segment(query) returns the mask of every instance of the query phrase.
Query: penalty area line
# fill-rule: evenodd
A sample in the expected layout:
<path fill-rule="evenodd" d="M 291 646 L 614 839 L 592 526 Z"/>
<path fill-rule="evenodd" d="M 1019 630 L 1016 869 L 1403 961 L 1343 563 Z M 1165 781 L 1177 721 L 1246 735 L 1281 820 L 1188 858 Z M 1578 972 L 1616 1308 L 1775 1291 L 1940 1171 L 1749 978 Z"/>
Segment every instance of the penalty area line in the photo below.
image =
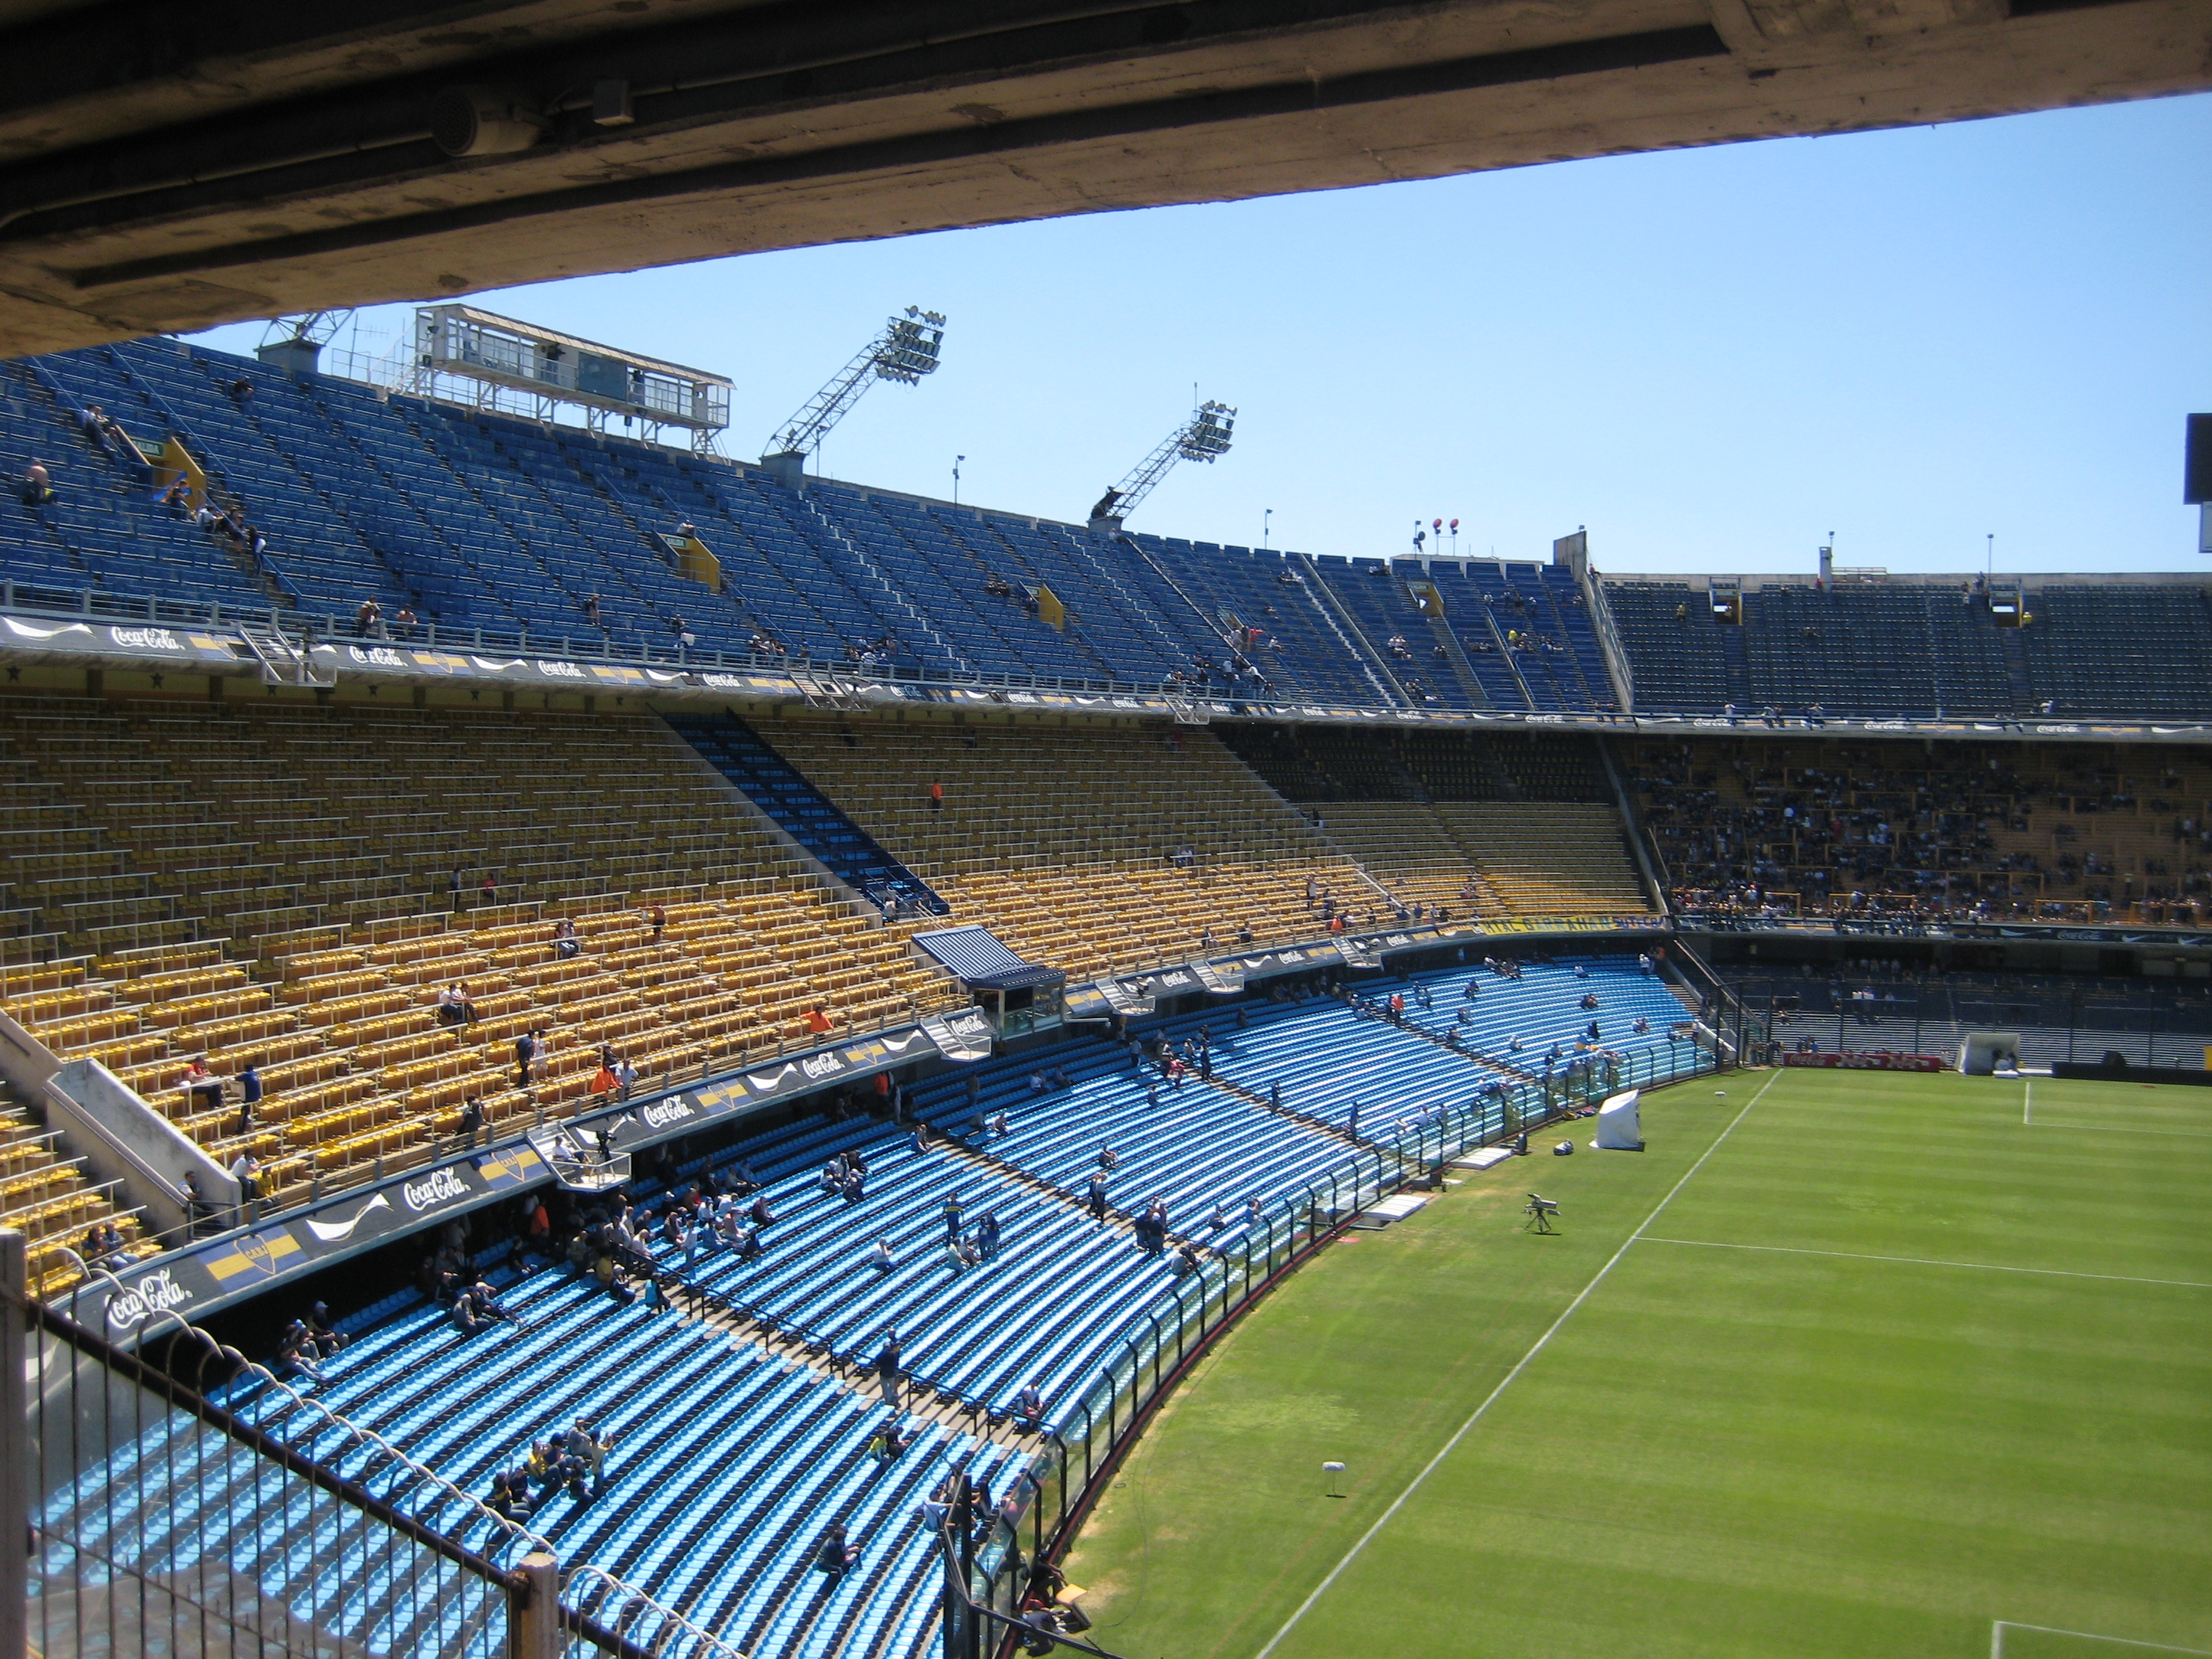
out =
<path fill-rule="evenodd" d="M 1506 1390 L 1522 1375 L 1689 1182 L 1718 1149 L 1784 1073 L 1777 1070 L 1658 1202 L 1639 1224 L 1460 1426 L 1291 1613 L 1254 1659 L 1267 1659 L 1454 1449 L 1470 1433 Z"/>
<path fill-rule="evenodd" d="M 1993 1623 L 1990 1659 L 2004 1659 L 2004 1632 L 2010 1630 L 2063 1636 L 2086 1641 L 2165 1653 L 2196 1656 L 2200 1659 L 2212 1659 L 2212 1652 L 2152 1642 L 1999 1620 Z"/>

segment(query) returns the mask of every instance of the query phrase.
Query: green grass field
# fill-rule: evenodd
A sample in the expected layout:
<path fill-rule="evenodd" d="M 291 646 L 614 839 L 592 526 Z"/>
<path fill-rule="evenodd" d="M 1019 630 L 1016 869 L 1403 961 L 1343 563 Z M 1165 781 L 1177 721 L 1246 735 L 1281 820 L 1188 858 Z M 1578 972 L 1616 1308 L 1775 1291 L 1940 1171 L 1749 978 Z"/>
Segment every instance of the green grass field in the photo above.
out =
<path fill-rule="evenodd" d="M 1293 1659 L 1496 1656 L 1502 1659 L 2124 1659 L 2212 1648 L 2212 1090 L 1787 1070 L 1735 1075 L 1646 1097 L 1644 1153 L 1578 1153 L 1515 1160 L 1452 1189 L 1406 1224 L 1330 1249 L 1227 1338 L 1165 1407 L 1088 1523 L 1066 1565 L 1097 1623 L 1093 1640 L 1132 1659 Z M 1556 1237 L 1526 1234 L 1517 1208 L 1532 1186 L 1563 1206 Z M 1334 1499 L 1322 1463 L 1349 1466 Z"/>

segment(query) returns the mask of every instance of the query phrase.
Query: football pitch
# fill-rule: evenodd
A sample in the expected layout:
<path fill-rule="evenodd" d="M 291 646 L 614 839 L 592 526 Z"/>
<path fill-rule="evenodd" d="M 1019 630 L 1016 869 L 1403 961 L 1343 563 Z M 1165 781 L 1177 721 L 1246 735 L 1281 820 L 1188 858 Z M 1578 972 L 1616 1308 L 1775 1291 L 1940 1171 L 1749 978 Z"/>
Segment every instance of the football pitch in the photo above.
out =
<path fill-rule="evenodd" d="M 1168 1402 L 1091 1516 L 1066 1565 L 1096 1623 L 1090 1639 L 1130 1659 L 2144 1659 L 2212 1648 L 2212 1089 L 1797 1070 L 1731 1074 L 1645 1097 L 1646 1152 L 1592 1152 L 1589 1121 L 1559 1127 L 1537 1150 L 1575 1131 L 1575 1156 L 1517 1158 L 1456 1186 L 1406 1223 L 1329 1249 L 1223 1340 Z M 1555 1236 L 1522 1231 L 1529 1188 L 1559 1202 Z"/>

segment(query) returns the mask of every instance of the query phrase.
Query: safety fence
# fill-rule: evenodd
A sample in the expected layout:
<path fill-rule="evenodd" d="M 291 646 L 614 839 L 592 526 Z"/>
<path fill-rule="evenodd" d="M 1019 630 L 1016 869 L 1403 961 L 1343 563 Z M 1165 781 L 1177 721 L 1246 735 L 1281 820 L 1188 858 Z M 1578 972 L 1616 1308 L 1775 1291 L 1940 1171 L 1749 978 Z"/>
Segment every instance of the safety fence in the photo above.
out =
<path fill-rule="evenodd" d="M 1022 1620 L 1043 1597 L 1036 1593 L 1038 1570 L 1062 1552 L 1156 1407 L 1221 1332 L 1379 1200 L 1413 1186 L 1440 1186 L 1447 1166 L 1475 1150 L 1528 1134 L 1568 1115 L 1586 1113 L 1613 1091 L 1659 1086 L 1714 1071 L 1721 1063 L 1711 1041 L 1692 1041 L 1686 1023 L 1680 1039 L 1601 1063 L 1586 1062 L 1523 1081 L 1500 1079 L 1463 1103 L 1370 1108 L 1379 1136 L 1272 1207 L 1230 1249 L 1214 1251 L 1164 1298 L 1133 1317 L 1105 1364 L 1079 1397 L 1053 1410 L 1038 1452 L 1003 1486 L 995 1504 L 962 1525 L 963 1506 L 951 1504 L 943 1527 L 947 1575 L 945 1659 L 980 1659 L 987 1651 L 1010 1655 L 1022 1638 Z"/>
<path fill-rule="evenodd" d="M 671 1659 L 745 1659 L 743 1654 L 645 1594 L 592 1567 L 563 1572 L 547 1541 L 173 1315 L 155 1322 L 134 1350 L 123 1350 L 26 1293 L 23 1235 L 0 1231 L 0 1289 L 5 1302 L 0 1349 L 0 1535 L 29 1540 L 29 1551 L 0 1550 L 0 1659 L 166 1659 L 252 1653 L 261 1659 L 338 1659 L 401 1653 L 449 1659 L 562 1659 L 591 1653 Z"/>

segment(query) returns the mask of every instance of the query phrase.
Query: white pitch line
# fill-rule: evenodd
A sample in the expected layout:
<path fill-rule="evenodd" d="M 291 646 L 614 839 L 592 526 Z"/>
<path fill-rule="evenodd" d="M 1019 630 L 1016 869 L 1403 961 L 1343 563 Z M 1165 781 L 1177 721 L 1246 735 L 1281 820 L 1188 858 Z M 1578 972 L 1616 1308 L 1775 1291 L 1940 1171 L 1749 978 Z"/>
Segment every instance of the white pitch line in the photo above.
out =
<path fill-rule="evenodd" d="M 1784 1073 L 1778 1070 L 1771 1075 L 1627 1238 L 1450 1437 L 1307 1596 L 1254 1659 L 1267 1659 L 1322 1597 L 1527 1368 L 1718 1148 Z"/>
<path fill-rule="evenodd" d="M 2033 1083 L 2032 1079 L 2024 1081 L 2024 1096 L 2023 1124 L 2032 1124 Z"/>
<path fill-rule="evenodd" d="M 2084 1640 L 2169 1653 L 2199 1656 L 2199 1659 L 2212 1659 L 2207 1650 L 2189 1649 L 2173 1645 L 1999 1620 L 1993 1623 L 1991 1659 L 2003 1659 L 2003 1632 L 2008 1629 L 2061 1635 Z"/>
<path fill-rule="evenodd" d="M 2212 1282 L 2176 1281 L 2136 1276 L 2108 1274 L 1934 1259 L 1912 1258 L 1788 1247 L 1682 1239 L 1650 1235 L 1641 1242 L 1684 1246 L 1804 1255 L 2045 1276 L 2054 1276 L 2212 1291 Z"/>
<path fill-rule="evenodd" d="M 2053 1122 L 2047 1121 L 2044 1123 L 2031 1126 L 2067 1131 L 2099 1133 L 2120 1133 L 2147 1134 L 2176 1138 L 2212 1139 L 2212 1131 L 2145 1127 L 2137 1126 Z"/>

